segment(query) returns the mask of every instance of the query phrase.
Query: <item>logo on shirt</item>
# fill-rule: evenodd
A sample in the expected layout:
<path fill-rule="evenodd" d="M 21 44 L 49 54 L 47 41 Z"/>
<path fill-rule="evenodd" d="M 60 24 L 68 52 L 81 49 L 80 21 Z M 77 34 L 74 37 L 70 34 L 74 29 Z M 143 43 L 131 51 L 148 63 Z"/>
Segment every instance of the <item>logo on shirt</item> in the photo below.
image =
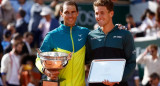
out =
<path fill-rule="evenodd" d="M 131 52 L 133 53 L 131 54 L 136 54 L 136 50 L 135 50 Z"/>
<path fill-rule="evenodd" d="M 113 36 L 113 38 L 122 38 L 122 36 Z"/>
<path fill-rule="evenodd" d="M 80 41 L 84 38 L 79 38 L 78 41 Z"/>
<path fill-rule="evenodd" d="M 77 35 L 80 37 L 82 37 L 82 34 Z"/>
<path fill-rule="evenodd" d="M 82 37 L 82 34 L 78 34 L 78 38 L 79 36 L 78 41 L 80 41 L 84 38 L 80 38 Z"/>

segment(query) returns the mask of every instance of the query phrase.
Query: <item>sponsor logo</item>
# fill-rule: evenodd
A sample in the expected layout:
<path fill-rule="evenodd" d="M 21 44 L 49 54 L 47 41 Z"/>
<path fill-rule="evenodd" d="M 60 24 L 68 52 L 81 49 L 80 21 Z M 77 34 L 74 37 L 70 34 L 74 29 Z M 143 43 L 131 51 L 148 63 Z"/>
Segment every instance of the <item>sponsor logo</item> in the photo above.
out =
<path fill-rule="evenodd" d="M 131 52 L 133 53 L 131 54 L 136 54 L 136 50 L 135 50 Z"/>
<path fill-rule="evenodd" d="M 113 38 L 122 38 L 122 36 L 113 36 Z"/>
<path fill-rule="evenodd" d="M 80 38 L 80 39 L 77 40 L 80 41 L 84 38 Z"/>
<path fill-rule="evenodd" d="M 82 34 L 77 35 L 80 37 L 82 37 Z"/>

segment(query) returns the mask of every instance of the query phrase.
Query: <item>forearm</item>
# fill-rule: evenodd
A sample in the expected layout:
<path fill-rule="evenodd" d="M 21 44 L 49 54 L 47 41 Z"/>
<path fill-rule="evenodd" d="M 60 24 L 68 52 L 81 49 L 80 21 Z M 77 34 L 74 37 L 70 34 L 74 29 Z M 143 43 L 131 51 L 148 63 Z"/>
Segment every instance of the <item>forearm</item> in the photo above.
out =
<path fill-rule="evenodd" d="M 139 55 L 136 60 L 137 63 L 144 64 L 145 60 L 144 58 L 146 55 L 147 54 L 143 53 Z"/>
<path fill-rule="evenodd" d="M 134 42 L 133 38 L 131 34 L 128 34 L 126 37 L 124 47 L 125 55 L 126 63 L 124 72 L 122 81 L 127 81 L 127 80 L 133 73 L 135 69 L 136 65 L 136 52 L 134 44 Z"/>
<path fill-rule="evenodd" d="M 6 76 L 7 75 L 2 75 L 2 80 L 3 86 L 7 86 L 6 81 L 7 83 Z"/>
<path fill-rule="evenodd" d="M 135 81 L 135 85 L 138 86 L 139 86 L 139 79 L 135 79 L 137 80 L 133 80 Z"/>

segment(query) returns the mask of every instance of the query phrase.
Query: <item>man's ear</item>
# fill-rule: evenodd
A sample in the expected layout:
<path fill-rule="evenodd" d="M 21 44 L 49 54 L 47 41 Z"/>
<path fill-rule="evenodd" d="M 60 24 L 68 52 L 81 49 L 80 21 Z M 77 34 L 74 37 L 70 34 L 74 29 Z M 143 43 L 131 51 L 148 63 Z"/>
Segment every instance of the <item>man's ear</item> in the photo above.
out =
<path fill-rule="evenodd" d="M 110 16 L 113 17 L 114 13 L 114 11 L 110 11 Z"/>

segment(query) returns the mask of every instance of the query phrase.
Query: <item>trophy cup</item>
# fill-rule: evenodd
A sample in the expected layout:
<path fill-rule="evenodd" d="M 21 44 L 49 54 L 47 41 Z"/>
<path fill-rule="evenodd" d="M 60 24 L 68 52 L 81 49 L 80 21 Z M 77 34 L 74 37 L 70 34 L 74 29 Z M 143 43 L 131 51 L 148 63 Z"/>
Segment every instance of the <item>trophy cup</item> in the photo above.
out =
<path fill-rule="evenodd" d="M 68 62 L 69 58 L 70 59 L 68 54 L 63 52 L 40 52 L 40 50 L 36 50 L 38 51 L 39 58 L 40 56 L 41 63 L 43 67 L 43 68 L 48 69 L 56 70 L 60 70 L 66 66 Z M 47 80 L 42 80 L 43 86 L 59 86 L 59 81 L 57 76 L 57 79 L 55 80 L 50 79 L 47 75 Z"/>

